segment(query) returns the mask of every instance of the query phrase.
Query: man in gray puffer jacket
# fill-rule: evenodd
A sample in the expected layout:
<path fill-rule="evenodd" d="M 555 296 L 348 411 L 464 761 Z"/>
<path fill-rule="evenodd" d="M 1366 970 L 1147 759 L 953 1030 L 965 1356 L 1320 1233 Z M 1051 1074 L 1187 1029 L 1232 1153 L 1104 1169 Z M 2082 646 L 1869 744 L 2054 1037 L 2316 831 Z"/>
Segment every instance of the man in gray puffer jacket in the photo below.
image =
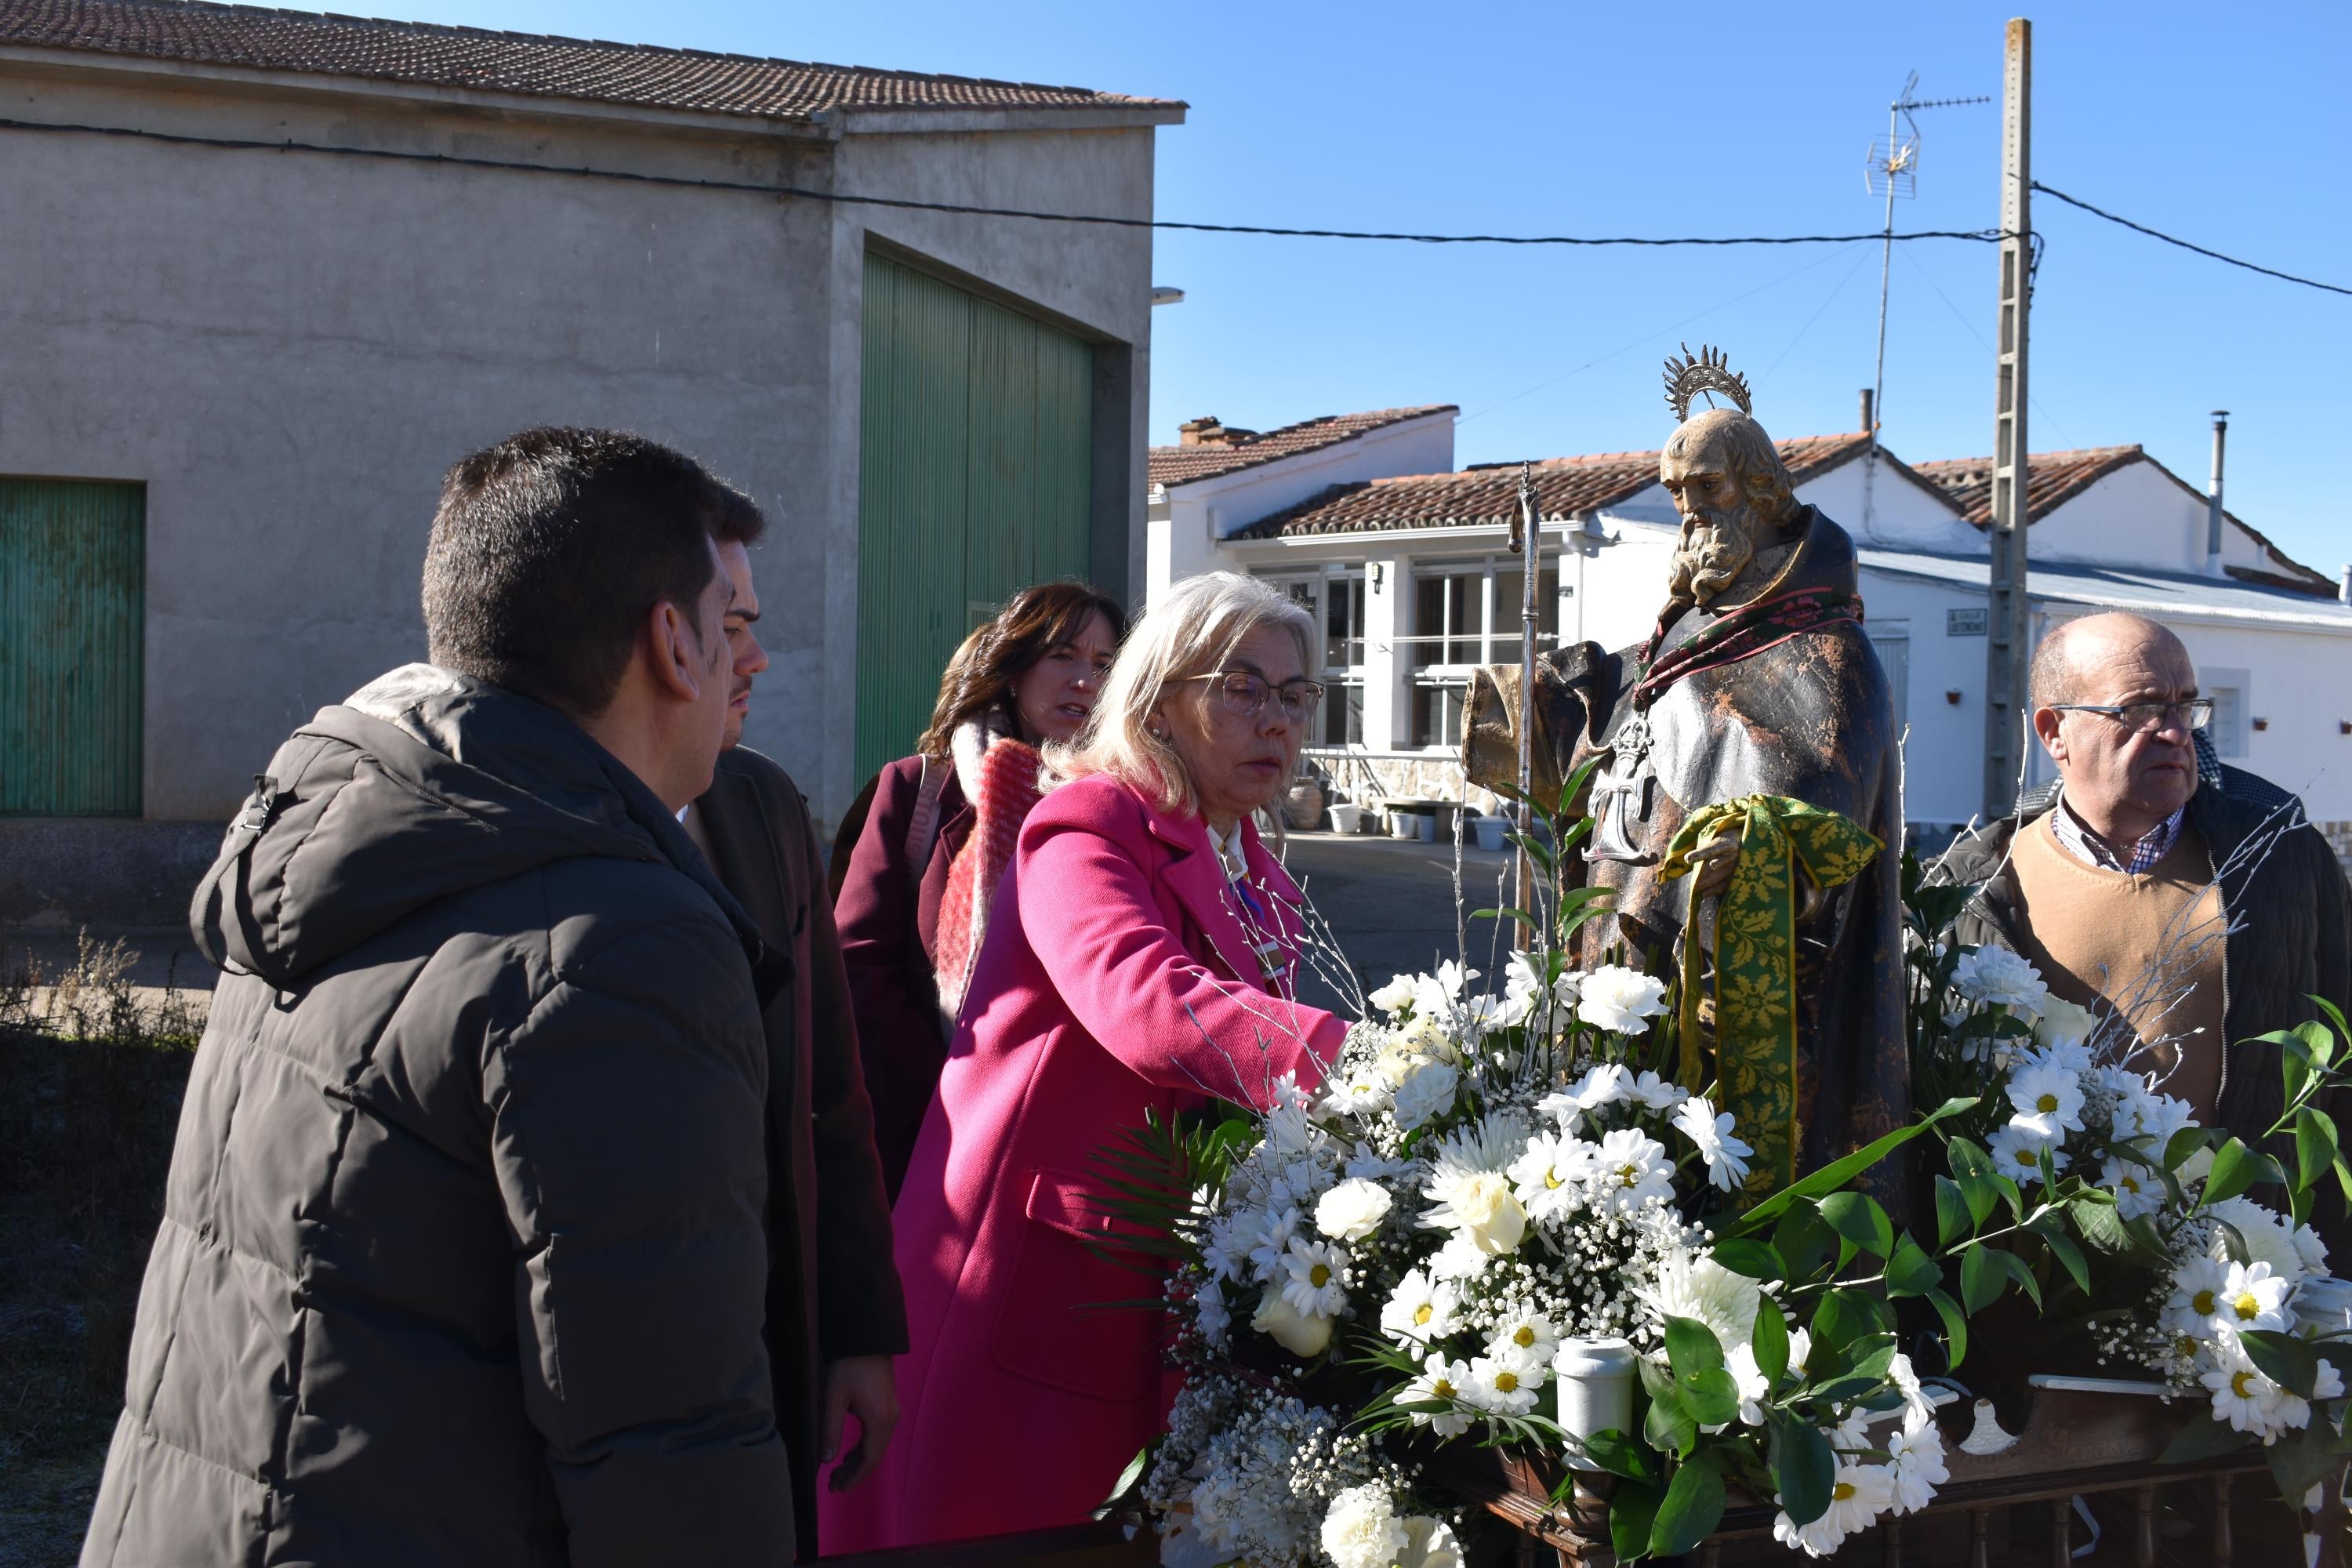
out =
<path fill-rule="evenodd" d="M 133 1338 L 125 1400 L 82 1557 L 85 1564 L 770 1564 L 792 1557 L 791 1489 L 761 1332 L 767 1291 L 764 1000 L 788 970 L 693 849 L 674 814 L 710 784 L 732 682 L 716 543 L 732 513 L 713 477 L 667 447 L 604 431 L 531 430 L 464 461 L 447 477 L 426 560 L 425 606 L 433 664 L 397 668 L 299 729 L 268 765 L 194 900 L 197 942 L 226 969 L 194 1068 Z"/>

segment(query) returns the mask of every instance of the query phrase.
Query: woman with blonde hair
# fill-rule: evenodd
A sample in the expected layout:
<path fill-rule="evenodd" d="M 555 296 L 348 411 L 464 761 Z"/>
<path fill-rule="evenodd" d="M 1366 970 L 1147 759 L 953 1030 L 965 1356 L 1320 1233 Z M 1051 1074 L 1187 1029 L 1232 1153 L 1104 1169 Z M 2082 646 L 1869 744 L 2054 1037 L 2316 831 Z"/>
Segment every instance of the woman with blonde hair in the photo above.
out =
<path fill-rule="evenodd" d="M 897 1263 L 908 1294 L 911 1349 L 896 1368 L 904 1419 L 877 1471 L 856 1490 L 824 1499 L 821 1538 L 827 1554 L 1082 1522 L 1164 1416 L 1160 1314 L 1095 1305 L 1150 1295 L 1138 1253 L 1115 1261 L 1093 1250 L 1118 1235 L 1088 1198 L 1100 1185 L 1093 1156 L 1121 1131 L 1222 1100 L 1268 1109 L 1290 1082 L 1311 1093 L 1345 1036 L 1341 1019 L 1295 1001 L 1301 898 L 1250 821 L 1289 784 L 1323 689 L 1305 674 L 1315 628 L 1306 613 L 1267 586 L 1229 573 L 1177 583 L 1141 617 L 1113 666 L 1093 720 L 1073 745 L 1046 749 L 1061 783 L 1028 816 L 894 1216 Z"/>
<path fill-rule="evenodd" d="M 1040 796 L 1041 748 L 1075 738 L 1091 714 L 1127 624 L 1119 605 L 1087 584 L 1065 580 L 1023 589 L 961 644 L 943 675 L 933 715 L 914 755 L 884 768 L 842 825 L 834 850 L 835 909 L 887 1189 L 896 1198 L 929 1104 L 1003 871 L 1009 865 L 1023 821 Z"/>

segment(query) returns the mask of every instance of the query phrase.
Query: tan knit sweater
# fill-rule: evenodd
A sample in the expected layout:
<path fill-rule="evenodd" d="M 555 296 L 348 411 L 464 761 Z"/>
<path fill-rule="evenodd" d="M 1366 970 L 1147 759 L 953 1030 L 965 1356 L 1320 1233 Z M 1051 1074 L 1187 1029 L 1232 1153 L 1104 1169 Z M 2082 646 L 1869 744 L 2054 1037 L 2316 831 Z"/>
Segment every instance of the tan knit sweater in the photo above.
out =
<path fill-rule="evenodd" d="M 2171 1073 L 2165 1091 L 2190 1101 L 2200 1119 L 2210 1122 L 2221 1081 L 2223 1037 L 2223 911 L 2204 838 L 2185 823 L 2170 851 L 2145 873 L 2133 875 L 2084 864 L 2058 843 L 2047 813 L 2015 837 L 2012 863 L 2020 892 L 2023 955 L 2035 963 L 2054 994 L 2106 1018 L 2119 1013 L 2153 1052 L 2132 1065 Z"/>

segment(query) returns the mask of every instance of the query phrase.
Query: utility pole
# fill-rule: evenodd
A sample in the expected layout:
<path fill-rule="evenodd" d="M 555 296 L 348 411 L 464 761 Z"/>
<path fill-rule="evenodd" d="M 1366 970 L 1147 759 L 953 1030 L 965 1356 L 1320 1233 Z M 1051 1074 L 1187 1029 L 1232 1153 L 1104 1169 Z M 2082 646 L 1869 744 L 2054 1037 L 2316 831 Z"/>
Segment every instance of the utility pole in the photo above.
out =
<path fill-rule="evenodd" d="M 2014 17 L 2007 25 L 2004 83 L 1995 444 L 1992 461 L 1983 808 L 1988 820 L 2008 813 L 2021 786 L 2026 743 L 2030 660 L 2028 578 L 2028 354 L 2032 260 L 2031 216 L 2031 22 Z"/>
<path fill-rule="evenodd" d="M 1520 556 L 1522 594 L 1519 706 L 1517 727 L 1518 745 L 1517 782 L 1520 798 L 1517 810 L 1518 828 L 1523 837 L 1534 831 L 1530 805 L 1533 772 L 1533 738 L 1541 546 L 1539 510 L 1529 463 L 1523 462 L 1516 498 L 1517 510 L 1512 527 L 1509 550 Z M 1517 908 L 1532 913 L 1538 909 L 1529 855 L 1522 845 L 1517 858 Z M 1514 944 L 1523 952 L 1534 947 L 1536 934 L 1522 921 Z"/>

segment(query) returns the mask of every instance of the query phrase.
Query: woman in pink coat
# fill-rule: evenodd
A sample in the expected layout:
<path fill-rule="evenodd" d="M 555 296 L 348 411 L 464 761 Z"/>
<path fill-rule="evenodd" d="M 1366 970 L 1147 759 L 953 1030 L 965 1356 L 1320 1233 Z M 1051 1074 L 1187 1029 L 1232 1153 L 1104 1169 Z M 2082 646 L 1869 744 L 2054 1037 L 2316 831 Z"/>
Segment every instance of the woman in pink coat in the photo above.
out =
<path fill-rule="evenodd" d="M 1315 626 L 1282 595 L 1237 574 L 1214 574 L 1177 584 L 1139 622 L 1116 660 L 1092 722 L 1072 749 L 1048 753 L 1067 779 L 1029 815 L 975 969 L 970 994 L 893 1216 L 898 1267 L 907 1292 L 911 1347 L 896 1366 L 903 1420 L 876 1474 L 821 1502 L 822 1548 L 830 1554 L 1082 1522 L 1165 1415 L 1160 1314 L 1087 1307 L 1151 1295 L 1151 1279 L 1089 1251 L 1112 1227 L 1087 1201 L 1102 1184 L 1093 1154 L 1154 1109 L 1163 1120 L 1218 1098 L 1264 1109 L 1286 1075 L 1311 1089 L 1342 1042 L 1343 1021 L 1293 1000 L 1300 897 L 1248 819 L 1288 785 L 1322 689 L 1305 675 Z"/>

